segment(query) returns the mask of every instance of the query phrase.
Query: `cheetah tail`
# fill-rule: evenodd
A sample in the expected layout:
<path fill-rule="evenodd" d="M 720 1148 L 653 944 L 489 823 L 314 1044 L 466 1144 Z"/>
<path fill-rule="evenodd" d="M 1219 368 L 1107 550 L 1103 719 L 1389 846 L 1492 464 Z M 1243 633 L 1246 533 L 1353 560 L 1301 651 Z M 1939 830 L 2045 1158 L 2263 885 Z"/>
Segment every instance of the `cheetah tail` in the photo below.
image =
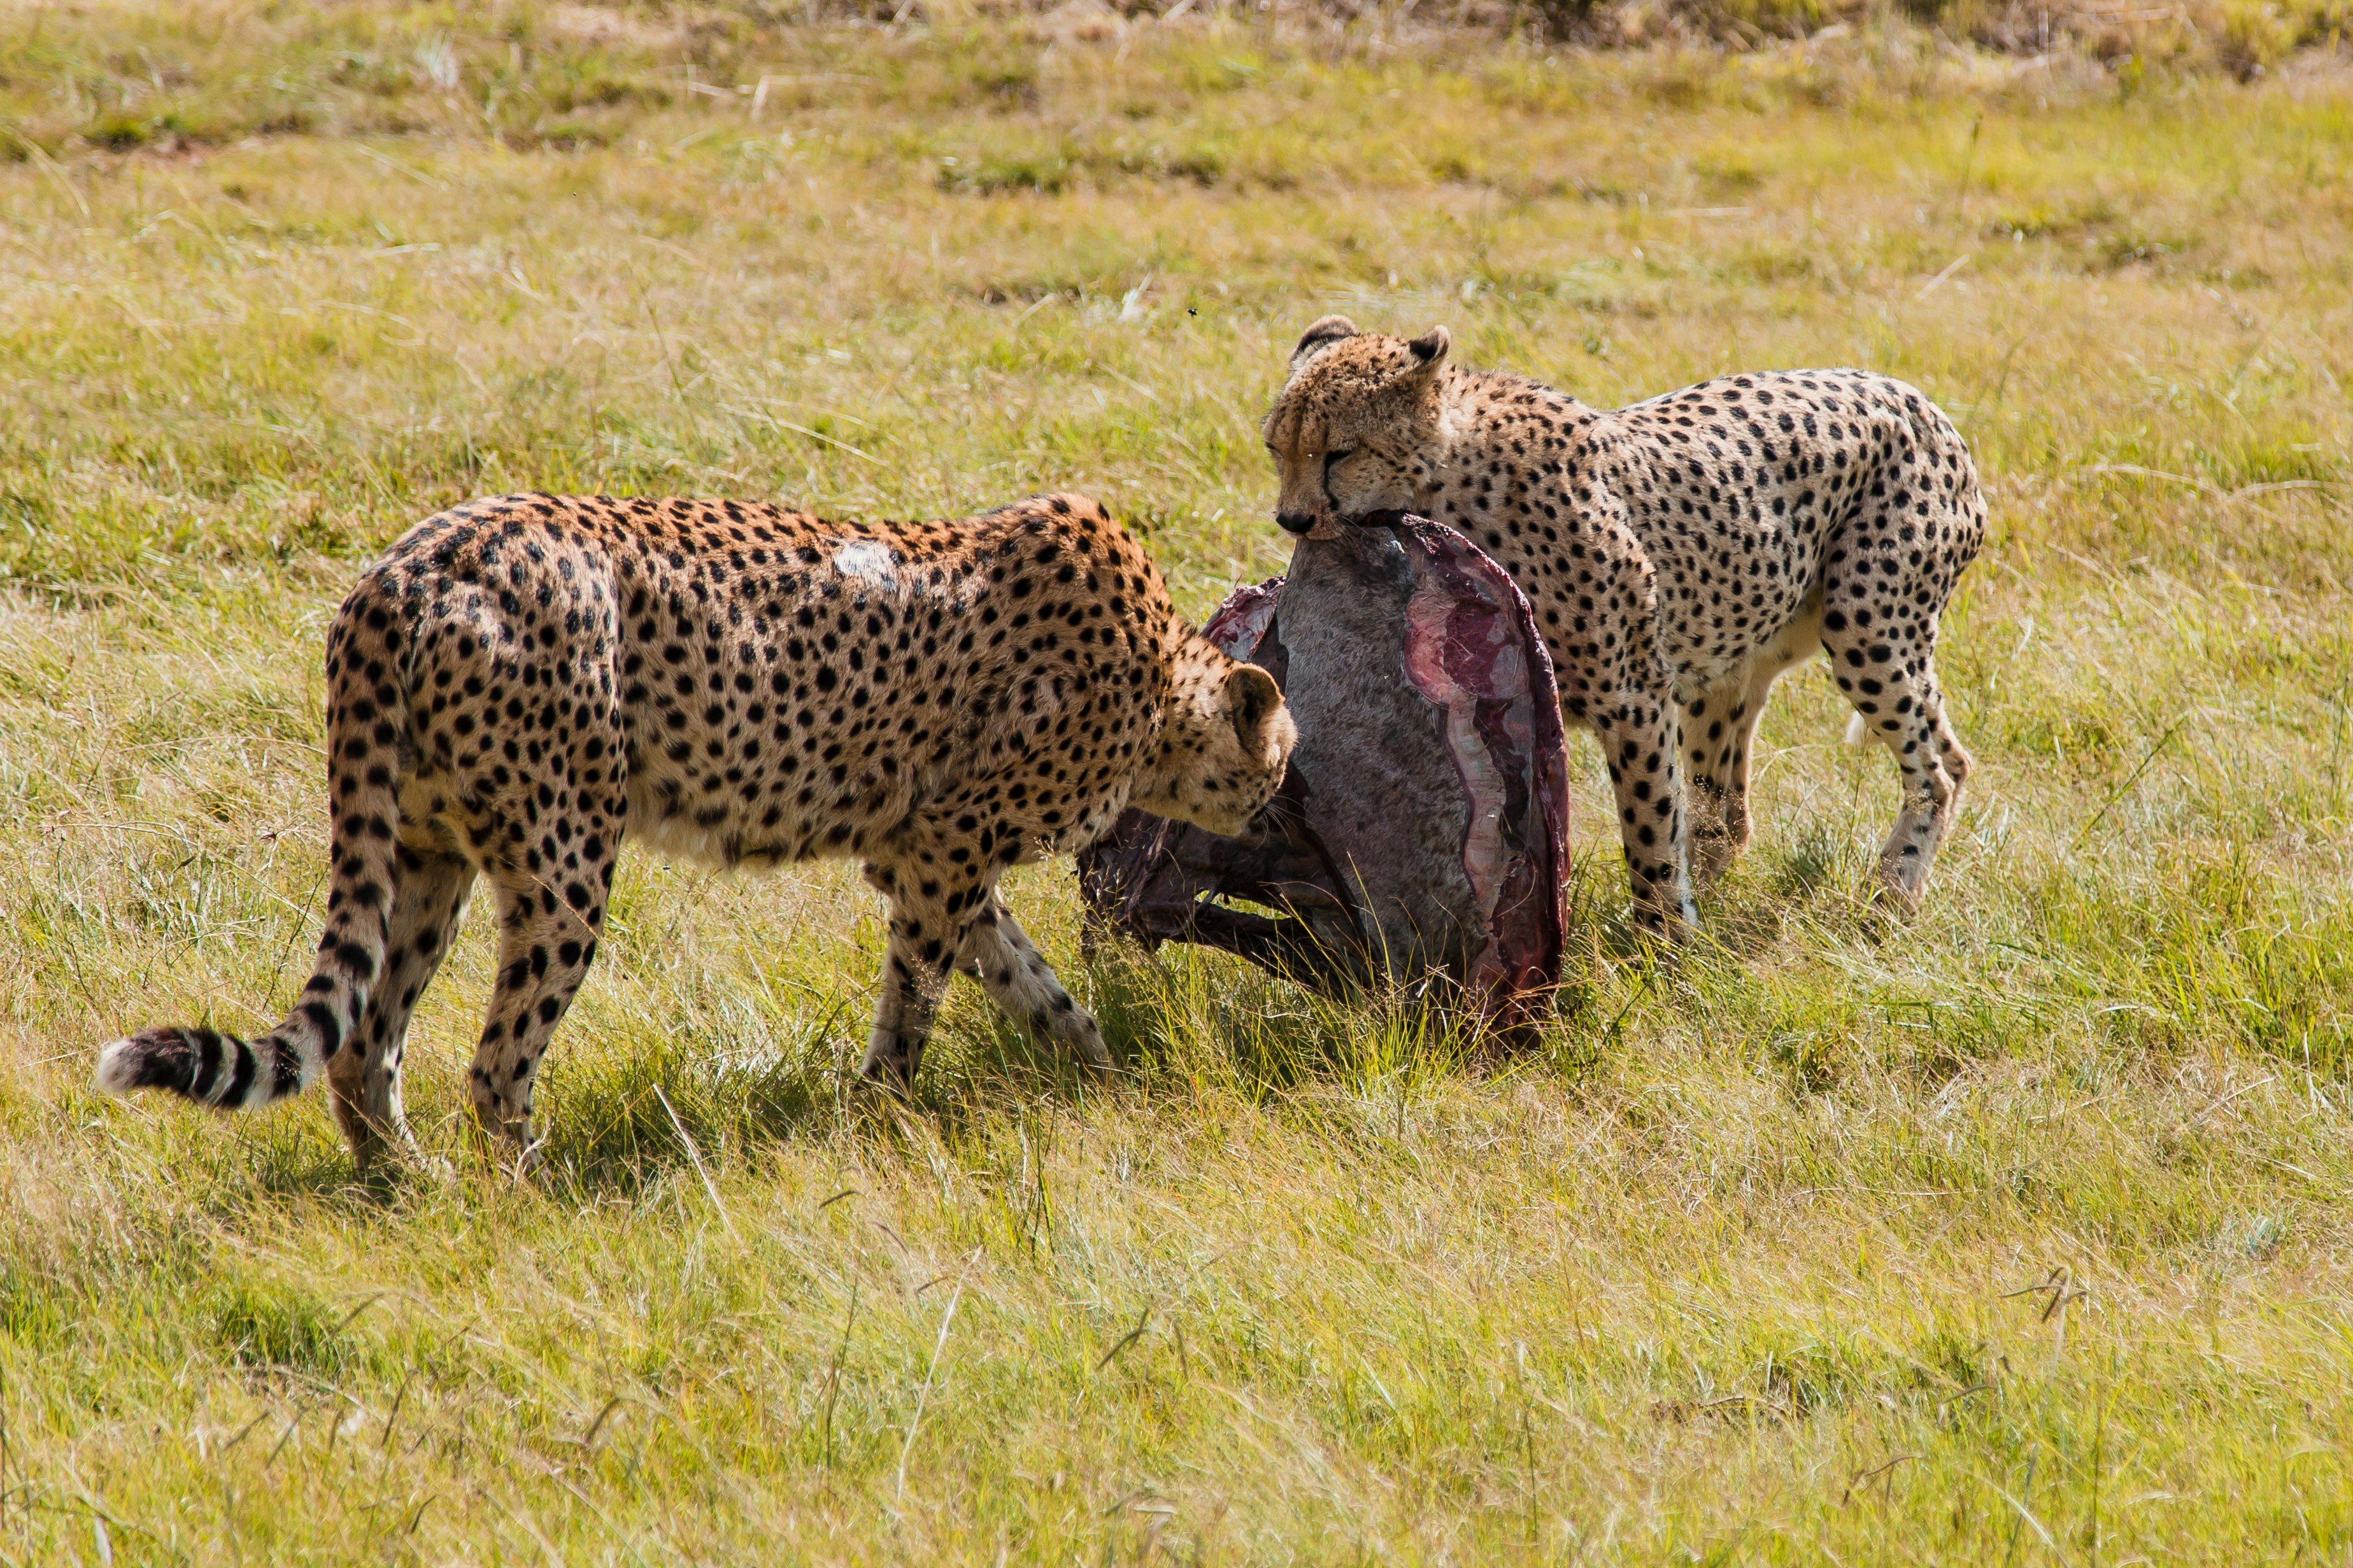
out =
<path fill-rule="evenodd" d="M 116 1095 L 155 1087 L 224 1110 L 254 1109 L 298 1093 L 313 1082 L 345 1042 L 353 1042 L 375 981 L 384 972 L 396 889 L 398 754 L 406 737 L 406 701 L 398 692 L 392 635 L 361 621 L 356 593 L 339 615 L 328 638 L 331 840 L 331 883 L 326 921 L 314 971 L 290 1016 L 269 1034 L 248 1040 L 208 1027 L 153 1027 L 104 1046 L 95 1070 L 99 1087 Z"/>

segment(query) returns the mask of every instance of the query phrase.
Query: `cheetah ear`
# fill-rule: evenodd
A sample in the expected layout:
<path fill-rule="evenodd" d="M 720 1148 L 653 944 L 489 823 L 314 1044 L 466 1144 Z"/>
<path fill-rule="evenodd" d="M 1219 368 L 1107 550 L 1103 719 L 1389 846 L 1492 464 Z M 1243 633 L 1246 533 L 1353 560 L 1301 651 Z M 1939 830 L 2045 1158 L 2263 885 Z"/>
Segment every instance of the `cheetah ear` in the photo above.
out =
<path fill-rule="evenodd" d="M 1409 341 L 1407 346 L 1414 360 L 1416 372 L 1427 372 L 1445 360 L 1451 347 L 1451 334 L 1443 325 L 1435 326 L 1425 335 Z"/>
<path fill-rule="evenodd" d="M 1358 335 L 1358 329 L 1348 318 L 1338 315 L 1328 315 L 1312 323 L 1294 346 L 1290 362 L 1293 370 L 1331 344 Z"/>
<path fill-rule="evenodd" d="M 1277 683 L 1266 670 L 1254 665 L 1240 664 L 1229 673 L 1225 684 L 1225 693 L 1236 735 L 1245 749 L 1254 754 L 1261 748 L 1262 731 L 1270 716 L 1282 706 L 1282 697 Z"/>

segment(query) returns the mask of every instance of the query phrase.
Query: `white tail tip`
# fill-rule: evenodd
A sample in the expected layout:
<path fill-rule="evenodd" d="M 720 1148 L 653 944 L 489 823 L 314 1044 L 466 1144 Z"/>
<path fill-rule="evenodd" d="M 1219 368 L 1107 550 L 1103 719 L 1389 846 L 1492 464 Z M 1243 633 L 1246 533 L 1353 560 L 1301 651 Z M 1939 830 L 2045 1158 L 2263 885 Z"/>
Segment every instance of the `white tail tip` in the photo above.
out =
<path fill-rule="evenodd" d="M 120 1097 L 131 1095 L 137 1087 L 131 1051 L 133 1042 L 126 1037 L 111 1042 L 100 1050 L 94 1075 L 97 1087 L 107 1093 Z"/>

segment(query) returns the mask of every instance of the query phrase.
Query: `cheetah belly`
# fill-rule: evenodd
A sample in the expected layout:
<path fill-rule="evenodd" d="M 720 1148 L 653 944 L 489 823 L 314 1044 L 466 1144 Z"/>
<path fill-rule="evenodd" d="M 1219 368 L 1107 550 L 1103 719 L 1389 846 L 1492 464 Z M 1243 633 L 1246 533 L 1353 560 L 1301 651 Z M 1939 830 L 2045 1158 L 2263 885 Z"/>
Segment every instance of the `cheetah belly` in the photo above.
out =
<path fill-rule="evenodd" d="M 1674 514 L 1682 499 L 1670 483 L 1657 486 L 1657 498 L 1630 508 L 1630 524 L 1651 563 L 1657 585 L 1660 641 L 1681 698 L 1715 688 L 1755 663 L 1784 668 L 1813 647 L 1820 624 L 1826 552 L 1851 506 L 1845 496 L 1824 496 L 1813 489 L 1767 482 L 1740 495 L 1738 503 L 1756 514 L 1749 521 L 1716 529 L 1694 528 Z"/>
<path fill-rule="evenodd" d="M 923 803 L 923 782 L 962 755 L 963 730 L 945 717 L 965 695 L 957 678 L 937 670 L 917 679 L 904 665 L 898 630 L 913 624 L 935 598 L 881 569 L 889 552 L 868 542 L 835 551 L 839 566 L 743 584 L 742 597 L 759 610 L 719 637 L 701 605 L 675 619 L 660 616 L 619 650 L 621 719 L 628 747 L 627 833 L 657 853 L 724 867 L 765 866 L 822 858 L 873 856 Z"/>
<path fill-rule="evenodd" d="M 1852 373 L 1778 373 L 1749 378 L 1744 394 L 1722 381 L 1700 384 L 1617 414 L 1623 439 L 1615 487 L 1656 574 L 1662 644 L 1682 697 L 1720 686 L 1746 667 L 1784 668 L 1816 647 L 1826 568 L 1832 552 L 1852 548 L 1846 537 L 1857 514 L 1904 483 L 1888 460 L 1910 435 L 1903 409 L 1881 378 Z M 1744 395 L 1751 401 L 1737 413 L 1729 405 Z"/>
<path fill-rule="evenodd" d="M 1677 615 L 1673 606 L 1662 606 L 1661 635 L 1673 679 L 1677 700 L 1690 702 L 1704 693 L 1736 682 L 1745 684 L 1759 672 L 1778 673 L 1818 650 L 1823 607 L 1819 561 L 1813 563 L 1812 580 L 1771 593 L 1752 593 L 1743 597 L 1741 612 L 1727 635 L 1712 625 L 1721 609 L 1711 605 L 1697 616 Z"/>
<path fill-rule="evenodd" d="M 877 689 L 815 693 L 819 670 L 839 669 L 846 648 L 826 658 L 769 661 L 759 647 L 728 651 L 700 677 L 688 727 L 681 731 L 671 723 L 679 710 L 657 704 L 623 715 L 631 745 L 626 828 L 631 837 L 662 855 L 723 867 L 757 867 L 875 851 L 911 816 L 917 803 L 917 771 L 890 733 L 906 701 Z M 735 690 L 738 675 L 755 681 L 752 694 Z M 774 689 L 780 671 L 786 689 Z"/>

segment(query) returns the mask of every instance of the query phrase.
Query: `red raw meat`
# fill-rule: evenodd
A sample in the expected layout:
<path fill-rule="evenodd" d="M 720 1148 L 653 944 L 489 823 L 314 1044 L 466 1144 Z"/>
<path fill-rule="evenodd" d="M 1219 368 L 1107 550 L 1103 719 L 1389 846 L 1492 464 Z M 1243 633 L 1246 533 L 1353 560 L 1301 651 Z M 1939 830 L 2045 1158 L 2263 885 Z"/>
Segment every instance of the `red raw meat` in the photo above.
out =
<path fill-rule="evenodd" d="M 1526 1026 L 1545 1013 L 1561 976 L 1567 805 L 1563 732 L 1551 662 L 1525 597 L 1503 569 L 1457 531 L 1410 515 L 1385 512 L 1356 520 L 1336 538 L 1300 540 L 1287 576 L 1234 592 L 1204 628 L 1213 641 L 1275 675 L 1301 731 L 1283 790 L 1249 836 L 1233 839 L 1131 810 L 1079 862 L 1090 915 L 1145 941 L 1190 940 L 1233 952 L 1328 993 L 1344 994 L 1376 981 L 1422 988 L 1438 980 L 1501 1029 Z M 1237 899 L 1279 911 L 1271 917 L 1229 907 Z"/>

